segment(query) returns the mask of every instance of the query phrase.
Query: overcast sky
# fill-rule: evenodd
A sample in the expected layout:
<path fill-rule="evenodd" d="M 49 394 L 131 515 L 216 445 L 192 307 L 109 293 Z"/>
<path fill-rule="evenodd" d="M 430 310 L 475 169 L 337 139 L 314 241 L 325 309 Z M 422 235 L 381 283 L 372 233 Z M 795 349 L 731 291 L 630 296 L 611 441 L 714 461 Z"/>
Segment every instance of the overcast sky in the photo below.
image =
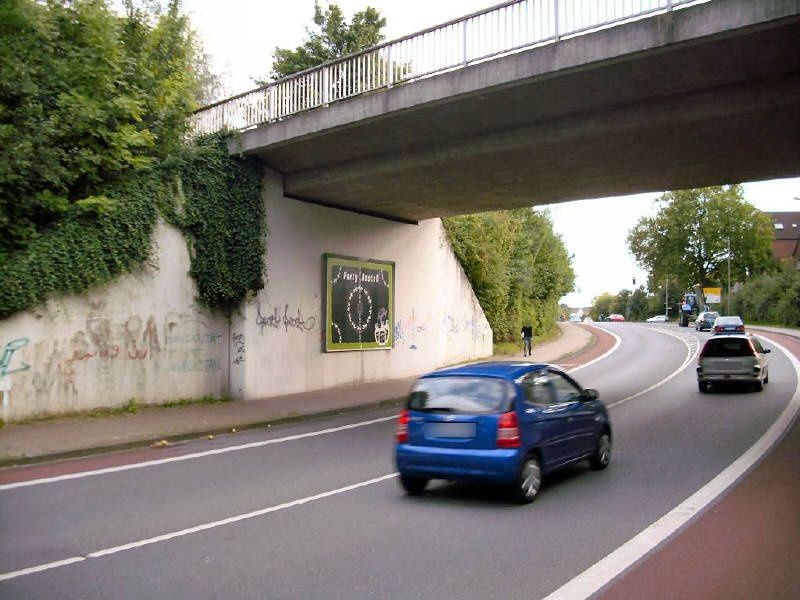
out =
<path fill-rule="evenodd" d="M 226 95 L 231 95 L 254 88 L 253 78 L 264 78 L 271 70 L 271 57 L 275 47 L 295 48 L 305 40 L 307 27 L 312 25 L 314 0 L 184 0 L 183 4 L 210 57 L 213 70 L 222 78 Z M 556 228 L 573 257 L 573 265 L 577 276 L 576 291 L 563 299 L 571 306 L 589 305 L 593 297 L 603 292 L 615 293 L 623 288 L 630 288 L 634 275 L 638 284 L 646 281 L 646 274 L 637 269 L 625 243 L 627 233 L 641 216 L 654 214 L 654 200 L 660 194 L 642 194 L 634 196 L 564 203 L 550 207 Z M 368 6 L 376 7 L 388 21 L 384 32 L 388 41 L 496 4 L 494 0 L 337 0 L 349 21 L 353 13 Z M 768 182 L 748 183 L 744 186 L 746 199 L 764 211 L 800 211 L 800 178 Z"/>

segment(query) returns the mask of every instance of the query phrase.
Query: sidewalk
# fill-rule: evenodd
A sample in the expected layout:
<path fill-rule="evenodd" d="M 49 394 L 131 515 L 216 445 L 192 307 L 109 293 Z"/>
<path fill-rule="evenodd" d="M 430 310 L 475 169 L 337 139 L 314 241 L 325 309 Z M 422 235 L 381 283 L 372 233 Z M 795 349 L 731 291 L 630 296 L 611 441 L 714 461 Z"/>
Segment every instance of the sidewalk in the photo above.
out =
<path fill-rule="evenodd" d="M 247 401 L 236 401 L 213 404 L 197 404 L 171 408 L 155 407 L 141 408 L 134 414 L 118 414 L 100 417 L 66 417 L 20 425 L 10 424 L 0 430 L 0 466 L 60 458 L 89 451 L 110 450 L 145 445 L 165 439 L 170 440 L 228 432 L 233 428 L 242 429 L 306 416 L 319 415 L 353 409 L 393 404 L 405 397 L 415 377 L 389 380 Z M 587 330 L 568 323 L 559 323 L 562 333 L 556 340 L 534 347 L 530 361 L 558 363 L 592 345 L 595 339 Z M 522 355 L 495 358 L 499 360 L 522 360 Z"/>

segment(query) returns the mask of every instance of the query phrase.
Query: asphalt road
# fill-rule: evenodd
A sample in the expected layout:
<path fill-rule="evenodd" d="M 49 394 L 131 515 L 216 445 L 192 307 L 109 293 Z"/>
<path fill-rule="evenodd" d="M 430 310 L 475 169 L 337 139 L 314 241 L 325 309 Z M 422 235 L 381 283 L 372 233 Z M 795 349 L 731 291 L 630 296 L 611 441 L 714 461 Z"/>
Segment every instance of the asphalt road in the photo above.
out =
<path fill-rule="evenodd" d="M 596 388 L 610 409 L 615 438 L 612 467 L 597 473 L 580 464 L 548 479 L 537 502 L 528 506 L 511 505 L 499 489 L 437 482 L 423 498 L 406 497 L 398 488 L 392 463 L 393 411 L 376 411 L 241 434 L 234 443 L 250 447 L 173 462 L 22 487 L 0 488 L 0 598 L 437 598 L 544 598 L 614 551 L 704 486 L 751 447 L 784 411 L 797 386 L 795 370 L 781 351 L 771 353 L 770 383 L 764 392 L 698 393 L 694 372 L 697 343 L 709 335 L 667 325 L 603 324 L 622 340 L 617 349 L 604 359 L 573 373 L 584 386 Z M 232 445 L 230 438 L 194 442 L 181 451 L 203 453 Z M 339 427 L 372 420 L 376 422 L 343 429 Z"/>

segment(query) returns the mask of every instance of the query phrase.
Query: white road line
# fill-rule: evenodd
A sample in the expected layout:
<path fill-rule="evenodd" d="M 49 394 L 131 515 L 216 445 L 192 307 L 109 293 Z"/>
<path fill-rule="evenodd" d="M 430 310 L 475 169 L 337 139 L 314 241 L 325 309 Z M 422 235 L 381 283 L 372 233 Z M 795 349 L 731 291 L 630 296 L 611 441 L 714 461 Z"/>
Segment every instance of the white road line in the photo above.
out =
<path fill-rule="evenodd" d="M 189 460 L 254 448 L 328 434 L 393 420 L 397 415 L 388 416 L 343 426 L 280 438 L 244 444 L 172 457 L 82 472 L 73 473 L 6 484 L 0 484 L 0 491 L 45 484 L 137 469 Z M 573 372 L 605 358 L 619 348 L 621 340 L 615 333 L 607 332 L 616 339 L 615 345 L 608 351 L 599 357 L 570 371 Z"/>
<path fill-rule="evenodd" d="M 385 481 L 395 477 L 399 474 L 395 472 L 389 474 L 318 494 L 261 509 L 165 534 L 113 547 L 90 552 L 84 556 L 79 556 L 39 565 L 7 573 L 0 574 L 0 581 L 7 580 L 72 564 L 86 560 L 110 555 L 196 533 L 258 517 L 282 510 L 295 507 Z"/>
<path fill-rule="evenodd" d="M 606 358 L 618 349 L 621 343 L 621 338 L 617 335 L 605 329 L 598 327 L 594 325 L 589 325 L 595 328 L 608 334 L 615 338 L 615 343 L 613 347 L 599 357 L 572 369 L 568 372 L 573 373 L 598 362 Z"/>
<path fill-rule="evenodd" d="M 0 574 L 0 581 L 3 581 L 56 568 L 84 561 L 85 558 L 79 556 L 36 566 L 23 569 L 16 571 L 3 574 Z"/>
<path fill-rule="evenodd" d="M 209 456 L 222 454 L 308 438 L 366 426 L 396 419 L 396 415 L 392 415 L 342 426 L 289 436 L 199 452 L 161 459 L 94 470 L 0 485 L 0 491 L 93 476 L 130 470 L 165 464 L 190 460 Z"/>
<path fill-rule="evenodd" d="M 693 351 L 688 342 L 680 336 L 669 332 L 656 329 L 647 329 L 650 331 L 655 331 L 679 340 L 685 344 L 687 349 L 687 356 L 683 363 L 673 372 L 663 379 L 647 388 L 627 397 L 617 401 L 608 405 L 609 409 L 631 400 L 651 391 L 656 388 L 664 384 L 676 376 L 686 368 L 696 355 L 697 350 Z"/>
<path fill-rule="evenodd" d="M 779 417 L 761 438 L 735 461 L 707 484 L 671 511 L 604 558 L 546 597 L 545 600 L 582 600 L 596 593 L 631 566 L 651 552 L 690 521 L 750 471 L 783 437 L 795 421 L 800 410 L 800 361 L 784 347 L 773 340 L 769 341 L 787 356 L 795 369 L 799 383 L 791 400 Z"/>

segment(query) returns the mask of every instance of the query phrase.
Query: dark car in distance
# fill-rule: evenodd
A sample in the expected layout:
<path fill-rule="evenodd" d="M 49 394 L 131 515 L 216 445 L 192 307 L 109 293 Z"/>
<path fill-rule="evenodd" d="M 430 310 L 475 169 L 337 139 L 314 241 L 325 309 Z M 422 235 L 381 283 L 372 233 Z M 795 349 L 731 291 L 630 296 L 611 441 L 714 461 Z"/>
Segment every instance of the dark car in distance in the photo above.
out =
<path fill-rule="evenodd" d="M 474 480 L 508 486 L 516 500 L 522 503 L 532 502 L 539 493 L 543 476 L 567 465 L 588 459 L 593 469 L 600 470 L 607 467 L 611 459 L 612 431 L 608 413 L 595 390 L 582 388 L 573 378 L 554 365 L 535 363 L 486 362 L 436 371 L 418 378 L 397 421 L 395 459 L 402 487 L 411 495 L 421 494 L 431 479 Z"/>
<path fill-rule="evenodd" d="M 707 330 L 711 330 L 713 328 L 715 320 L 719 317 L 719 313 L 710 311 L 708 312 L 703 312 L 699 314 L 695 322 L 695 329 L 699 331 Z"/>
<path fill-rule="evenodd" d="M 738 316 L 718 316 L 714 322 L 712 332 L 713 334 L 732 333 L 745 333 L 745 328 L 742 319 Z"/>

